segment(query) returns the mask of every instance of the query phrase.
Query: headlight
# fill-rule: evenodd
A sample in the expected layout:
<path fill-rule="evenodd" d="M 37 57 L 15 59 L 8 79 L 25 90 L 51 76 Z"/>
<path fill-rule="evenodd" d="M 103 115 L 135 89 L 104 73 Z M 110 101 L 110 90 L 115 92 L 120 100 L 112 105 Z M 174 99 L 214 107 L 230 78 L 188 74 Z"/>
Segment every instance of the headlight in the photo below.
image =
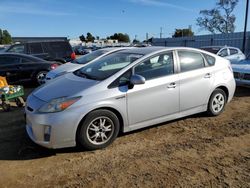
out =
<path fill-rule="evenodd" d="M 59 112 L 64 110 L 79 100 L 82 97 L 75 97 L 71 98 L 63 97 L 61 98 L 59 98 L 51 100 L 49 103 L 47 103 L 41 107 L 38 111 L 44 113 L 48 113 Z"/>

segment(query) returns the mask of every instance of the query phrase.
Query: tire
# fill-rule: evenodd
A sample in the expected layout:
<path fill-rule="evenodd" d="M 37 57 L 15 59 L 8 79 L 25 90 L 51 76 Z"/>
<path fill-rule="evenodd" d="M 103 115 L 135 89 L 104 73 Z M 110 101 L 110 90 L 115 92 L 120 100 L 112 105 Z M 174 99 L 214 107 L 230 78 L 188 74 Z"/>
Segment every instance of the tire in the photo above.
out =
<path fill-rule="evenodd" d="M 3 101 L 1 105 L 3 110 L 6 112 L 10 111 L 10 107 L 11 107 L 9 102 L 7 101 Z"/>
<path fill-rule="evenodd" d="M 19 97 L 15 99 L 16 105 L 19 107 L 23 107 L 24 105 L 24 101 L 22 97 Z"/>
<path fill-rule="evenodd" d="M 209 100 L 208 106 L 207 113 L 209 116 L 217 116 L 221 114 L 224 110 L 227 100 L 227 98 L 225 92 L 221 89 L 217 88 L 219 89 L 215 89 L 211 96 Z"/>
<path fill-rule="evenodd" d="M 41 85 L 45 83 L 46 73 L 47 75 L 48 71 L 39 71 L 36 75 L 35 77 L 36 81 L 39 85 Z"/>
<path fill-rule="evenodd" d="M 108 110 L 95 110 L 97 111 L 90 112 L 80 126 L 81 126 L 77 135 L 77 139 L 81 146 L 88 150 L 93 150 L 105 148 L 113 142 L 119 133 L 120 125 L 118 117 L 112 112 Z"/>

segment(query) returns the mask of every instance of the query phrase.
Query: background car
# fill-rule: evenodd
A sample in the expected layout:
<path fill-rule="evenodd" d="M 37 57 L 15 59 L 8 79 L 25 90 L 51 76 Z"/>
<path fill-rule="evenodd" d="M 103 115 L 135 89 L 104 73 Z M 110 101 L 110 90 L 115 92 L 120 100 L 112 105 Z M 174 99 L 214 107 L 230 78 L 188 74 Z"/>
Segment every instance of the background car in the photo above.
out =
<path fill-rule="evenodd" d="M 44 83 L 45 75 L 51 70 L 55 69 L 59 64 L 57 63 L 49 62 L 39 58 L 24 54 L 8 53 L 4 53 L 0 54 L 0 76 L 2 76 L 6 77 L 7 81 L 12 84 L 15 83 L 19 83 L 27 81 L 31 81 L 35 82 L 39 84 L 43 84 Z"/>
<path fill-rule="evenodd" d="M 91 53 L 85 55 L 76 59 L 73 61 L 60 66 L 56 69 L 49 72 L 46 76 L 46 81 L 52 80 L 53 79 L 64 74 L 69 73 L 67 72 L 72 72 L 82 67 L 87 63 L 91 61 L 93 61 L 99 58 L 109 54 L 112 53 L 126 49 L 130 48 L 128 47 L 125 47 L 121 48 L 105 48 L 97 50 Z"/>
<path fill-rule="evenodd" d="M 83 46 L 74 46 L 73 49 L 76 55 L 84 55 L 92 52 L 93 51 L 89 48 L 87 48 Z"/>
<path fill-rule="evenodd" d="M 43 59 L 49 61 L 56 61 L 61 63 L 65 63 L 73 60 L 76 58 L 71 46 L 68 41 L 42 41 L 40 42 L 30 42 L 18 44 L 15 44 L 9 47 L 6 51 L 7 52 L 16 53 L 20 53 L 32 55 Z"/>
<path fill-rule="evenodd" d="M 239 62 L 240 63 L 234 64 L 233 63 L 232 68 L 234 73 L 234 77 L 236 81 L 237 86 L 250 86 L 250 55 L 249 53 L 247 59 Z"/>
<path fill-rule="evenodd" d="M 202 47 L 201 49 L 215 54 L 225 58 L 229 60 L 232 64 L 244 60 L 246 58 L 244 54 L 243 54 L 239 48 L 232 47 L 226 46 L 205 46 L 207 47 Z"/>
<path fill-rule="evenodd" d="M 191 48 L 182 48 L 146 47 L 123 50 L 110 54 L 98 59 L 71 73 L 61 76 L 36 90 L 28 97 L 25 110 L 26 112 L 26 129 L 29 136 L 33 141 L 45 147 L 52 148 L 70 147 L 74 146 L 78 143 L 88 150 L 100 149 L 105 147 L 112 143 L 117 136 L 119 132 L 127 132 L 197 113 L 206 112 L 211 116 L 216 116 L 222 113 L 226 105 L 233 97 L 235 90 L 235 82 L 229 61 L 225 59 L 207 52 Z"/>

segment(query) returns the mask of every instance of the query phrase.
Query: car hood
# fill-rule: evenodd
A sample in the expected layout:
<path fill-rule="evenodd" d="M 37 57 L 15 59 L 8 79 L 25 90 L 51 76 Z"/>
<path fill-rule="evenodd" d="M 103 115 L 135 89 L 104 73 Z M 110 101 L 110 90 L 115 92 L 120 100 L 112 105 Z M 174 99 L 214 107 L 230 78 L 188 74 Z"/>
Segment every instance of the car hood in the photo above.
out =
<path fill-rule="evenodd" d="M 59 66 L 54 70 L 53 70 L 48 73 L 55 75 L 59 74 L 63 72 L 72 72 L 84 66 L 81 64 L 70 63 L 66 63 L 64 64 Z"/>
<path fill-rule="evenodd" d="M 64 75 L 42 86 L 35 90 L 32 94 L 36 97 L 44 101 L 48 102 L 53 99 L 63 97 L 73 96 L 80 92 L 81 92 L 99 83 L 99 81 L 82 78 L 77 76 L 72 73 L 71 73 Z"/>
<path fill-rule="evenodd" d="M 241 61 L 241 62 L 236 64 L 232 64 L 232 68 L 234 72 L 237 72 L 250 73 L 250 60 L 243 60 L 245 61 Z"/>

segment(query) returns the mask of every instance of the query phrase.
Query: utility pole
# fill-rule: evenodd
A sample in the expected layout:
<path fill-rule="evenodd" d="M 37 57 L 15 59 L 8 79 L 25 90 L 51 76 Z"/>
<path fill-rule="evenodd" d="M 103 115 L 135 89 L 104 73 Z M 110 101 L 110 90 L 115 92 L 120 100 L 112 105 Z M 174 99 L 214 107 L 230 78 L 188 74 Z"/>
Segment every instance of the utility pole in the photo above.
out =
<path fill-rule="evenodd" d="M 248 14 L 249 4 L 249 0 L 246 0 L 246 6 L 245 19 L 244 34 L 243 39 L 243 43 L 242 50 L 244 54 L 245 52 L 246 48 L 245 50 L 246 45 L 247 33 L 247 28 Z"/>
<path fill-rule="evenodd" d="M 146 33 L 146 42 L 148 45 L 148 33 Z"/>
<path fill-rule="evenodd" d="M 162 27 L 160 27 L 160 38 L 162 38 L 162 33 L 163 35 L 162 31 Z"/>

